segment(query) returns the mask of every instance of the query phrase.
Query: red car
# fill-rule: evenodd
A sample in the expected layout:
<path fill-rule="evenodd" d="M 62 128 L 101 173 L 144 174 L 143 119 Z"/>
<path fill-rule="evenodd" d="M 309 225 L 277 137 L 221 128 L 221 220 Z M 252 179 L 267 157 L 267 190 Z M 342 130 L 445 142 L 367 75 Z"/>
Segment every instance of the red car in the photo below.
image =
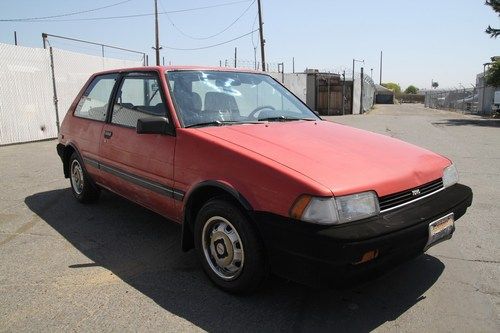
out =
<path fill-rule="evenodd" d="M 452 236 L 455 221 L 464 214 L 473 201 L 471 188 L 457 183 L 459 174 L 450 160 L 427 150 L 384 136 L 324 121 L 284 87 L 265 73 L 204 67 L 142 67 L 98 73 L 92 76 L 75 99 L 62 123 L 57 150 L 62 160 L 65 178 L 70 178 L 72 193 L 80 202 L 91 202 L 98 198 L 101 189 L 107 189 L 156 212 L 182 225 L 182 246 L 184 250 L 196 249 L 205 272 L 216 285 L 228 292 L 254 291 L 271 271 L 300 282 L 332 282 L 418 255 L 431 246 Z"/>

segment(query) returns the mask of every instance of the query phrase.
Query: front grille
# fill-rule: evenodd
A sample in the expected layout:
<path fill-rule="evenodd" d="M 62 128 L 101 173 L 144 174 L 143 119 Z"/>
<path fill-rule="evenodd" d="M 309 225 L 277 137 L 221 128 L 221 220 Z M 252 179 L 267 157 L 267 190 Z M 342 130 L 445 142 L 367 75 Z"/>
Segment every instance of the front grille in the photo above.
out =
<path fill-rule="evenodd" d="M 443 188 L 443 183 L 441 178 L 434 181 L 425 184 L 418 187 L 407 190 L 393 194 L 385 196 L 379 198 L 380 209 L 382 212 L 416 199 L 424 196 Z"/>

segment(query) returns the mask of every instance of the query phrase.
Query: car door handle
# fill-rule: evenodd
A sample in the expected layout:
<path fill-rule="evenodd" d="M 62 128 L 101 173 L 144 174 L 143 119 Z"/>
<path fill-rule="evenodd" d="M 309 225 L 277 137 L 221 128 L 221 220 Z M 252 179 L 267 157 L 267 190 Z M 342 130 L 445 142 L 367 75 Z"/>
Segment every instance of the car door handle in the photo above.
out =
<path fill-rule="evenodd" d="M 104 130 L 104 138 L 109 139 L 112 137 L 113 133 L 114 132 L 110 131 L 106 130 L 105 132 Z"/>

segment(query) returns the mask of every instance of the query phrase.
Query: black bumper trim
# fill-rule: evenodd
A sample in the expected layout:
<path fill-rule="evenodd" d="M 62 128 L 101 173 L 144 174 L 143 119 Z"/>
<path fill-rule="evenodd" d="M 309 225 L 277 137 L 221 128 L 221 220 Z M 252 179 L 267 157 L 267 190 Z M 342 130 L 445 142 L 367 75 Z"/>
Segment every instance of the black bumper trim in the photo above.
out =
<path fill-rule="evenodd" d="M 387 264 L 401 261 L 422 253 L 427 242 L 429 223 L 440 217 L 453 212 L 457 221 L 472 203 L 472 192 L 470 188 L 461 184 L 457 184 L 432 196 L 396 210 L 372 218 L 338 226 L 324 226 L 307 223 L 268 213 L 256 212 L 252 214 L 267 248 L 272 268 L 279 275 L 301 282 L 308 282 L 305 276 L 313 278 L 315 284 L 320 276 L 327 277 L 328 281 L 336 280 L 341 275 L 348 276 Z M 378 250 L 378 258 L 358 265 L 352 264 L 361 260 L 364 253 L 372 250 Z"/>

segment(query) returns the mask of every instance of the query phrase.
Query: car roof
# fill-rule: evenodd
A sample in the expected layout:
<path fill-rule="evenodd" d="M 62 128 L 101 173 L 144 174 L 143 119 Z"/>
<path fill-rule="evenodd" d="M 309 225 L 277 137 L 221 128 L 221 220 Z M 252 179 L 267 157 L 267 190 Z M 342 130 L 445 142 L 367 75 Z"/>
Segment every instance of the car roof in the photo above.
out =
<path fill-rule="evenodd" d="M 223 71 L 249 73 L 264 74 L 268 75 L 268 73 L 260 71 L 249 69 L 241 68 L 221 67 L 199 66 L 141 66 L 143 67 L 138 67 L 122 68 L 104 71 L 98 72 L 93 75 L 100 75 L 105 74 L 125 72 L 148 71 L 158 71 L 162 72 L 177 71 L 193 71 L 191 70 L 200 71 Z"/>

